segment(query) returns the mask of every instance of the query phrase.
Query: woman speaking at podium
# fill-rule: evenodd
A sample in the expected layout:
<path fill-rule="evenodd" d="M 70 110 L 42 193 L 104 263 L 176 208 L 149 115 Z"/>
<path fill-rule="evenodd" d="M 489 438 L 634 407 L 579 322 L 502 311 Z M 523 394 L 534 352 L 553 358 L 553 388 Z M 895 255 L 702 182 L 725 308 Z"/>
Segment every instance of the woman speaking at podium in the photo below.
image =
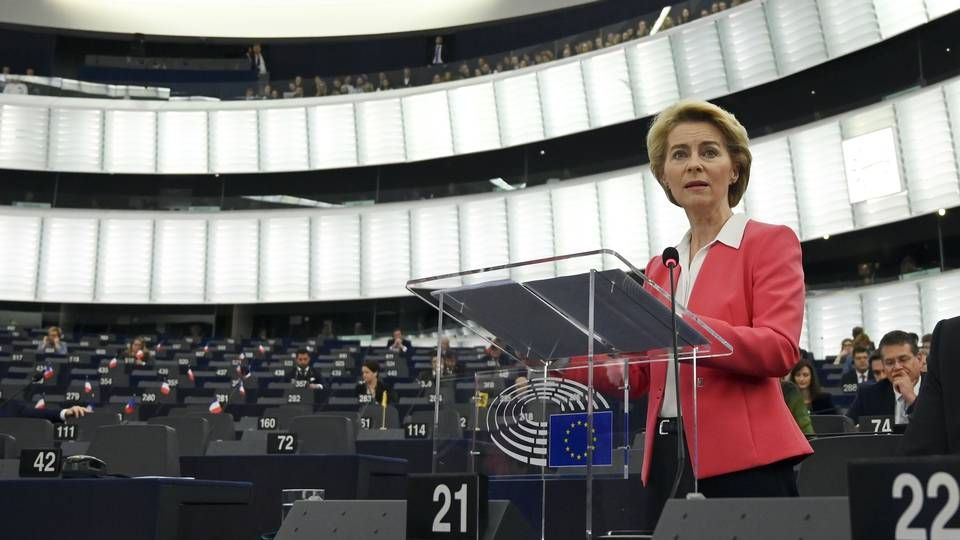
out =
<path fill-rule="evenodd" d="M 698 361 L 699 438 L 693 435 L 692 365 L 680 365 L 680 399 L 675 392 L 675 370 L 672 361 L 633 365 L 629 372 L 632 399 L 649 392 L 642 479 L 652 495 L 650 512 L 657 516 L 672 490 L 678 459 L 676 448 L 677 416 L 680 409 L 689 456 L 694 454 L 693 443 L 699 440 L 698 461 L 694 466 L 700 492 L 707 497 L 762 497 L 795 496 L 797 492 L 793 466 L 812 450 L 784 402 L 779 381 L 799 361 L 799 342 L 804 310 L 804 283 L 799 240 L 790 228 L 753 221 L 732 211 L 747 190 L 752 158 L 745 129 L 732 114 L 708 102 L 685 100 L 664 109 L 654 120 L 647 137 L 650 166 L 670 202 L 684 209 L 690 228 L 676 247 L 679 257 L 675 299 L 732 345 L 733 355 Z M 595 371 L 595 387 L 614 396 L 623 385 L 620 362 Z M 646 266 L 646 276 L 666 291 L 670 290 L 669 270 L 658 255 Z M 692 490 L 691 461 L 687 459 L 678 497 Z M 585 382 L 586 370 L 577 369 L 572 376 Z M 573 365 L 586 363 L 580 358 Z"/>

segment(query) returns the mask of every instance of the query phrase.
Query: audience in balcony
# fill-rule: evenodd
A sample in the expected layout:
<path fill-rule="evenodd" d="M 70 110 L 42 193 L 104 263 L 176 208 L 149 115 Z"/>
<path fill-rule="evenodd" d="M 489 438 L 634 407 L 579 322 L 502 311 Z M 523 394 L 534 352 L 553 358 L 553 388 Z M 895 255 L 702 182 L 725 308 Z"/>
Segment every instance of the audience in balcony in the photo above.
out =
<path fill-rule="evenodd" d="M 435 65 L 442 64 L 446 63 L 445 62 L 444 56 L 446 52 L 444 48 L 443 37 L 437 35 L 434 41 L 433 52 L 430 64 Z"/>
<path fill-rule="evenodd" d="M 62 330 L 56 326 L 52 326 L 48 328 L 46 335 L 36 348 L 36 353 L 42 353 L 62 355 L 67 354 L 68 350 L 67 344 L 63 340 Z"/>
<path fill-rule="evenodd" d="M 810 414 L 837 414 L 830 394 L 822 390 L 813 364 L 808 359 L 801 359 L 790 372 L 789 381 L 796 385 Z"/>

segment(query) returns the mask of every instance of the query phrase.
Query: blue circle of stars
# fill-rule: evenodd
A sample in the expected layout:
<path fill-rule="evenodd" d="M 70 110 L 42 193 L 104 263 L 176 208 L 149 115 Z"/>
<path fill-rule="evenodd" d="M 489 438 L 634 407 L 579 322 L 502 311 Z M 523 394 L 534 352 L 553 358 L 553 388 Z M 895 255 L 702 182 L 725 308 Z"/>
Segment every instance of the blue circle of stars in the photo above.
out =
<path fill-rule="evenodd" d="M 565 446 L 565 451 L 570 459 L 585 460 L 587 456 L 587 449 L 585 445 L 582 454 L 574 451 L 570 445 L 571 436 L 576 435 L 576 432 L 582 430 L 585 441 L 586 435 L 587 422 L 579 420 L 570 425 L 565 431 L 563 442 Z M 593 428 L 592 433 L 592 440 L 595 445 L 597 443 L 596 428 Z"/>

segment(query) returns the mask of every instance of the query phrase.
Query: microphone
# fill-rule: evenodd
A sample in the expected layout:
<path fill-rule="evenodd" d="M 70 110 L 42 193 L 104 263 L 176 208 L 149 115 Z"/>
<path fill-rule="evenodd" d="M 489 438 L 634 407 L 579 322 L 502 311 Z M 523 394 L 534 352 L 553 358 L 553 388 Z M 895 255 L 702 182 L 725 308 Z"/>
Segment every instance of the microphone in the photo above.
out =
<path fill-rule="evenodd" d="M 670 296 L 673 364 L 676 375 L 674 379 L 675 394 L 678 401 L 677 410 L 677 468 L 670 494 L 670 498 L 675 498 L 679 488 L 686 461 L 685 433 L 683 427 L 682 408 L 680 404 L 680 374 L 679 351 L 677 328 L 676 299 L 676 270 L 679 265 L 679 254 L 677 249 L 671 246 L 664 250 L 661 258 L 664 265 L 669 269 L 670 279 Z"/>
<path fill-rule="evenodd" d="M 21 396 L 34 384 L 41 381 L 43 377 L 43 372 L 36 372 L 28 382 L 20 389 L 16 392 L 9 398 L 5 398 L 1 401 L 13 401 Z"/>
<path fill-rule="evenodd" d="M 679 264 L 679 255 L 678 250 L 674 247 L 671 246 L 666 248 L 663 252 L 662 257 L 663 264 L 670 269 L 676 268 Z"/>

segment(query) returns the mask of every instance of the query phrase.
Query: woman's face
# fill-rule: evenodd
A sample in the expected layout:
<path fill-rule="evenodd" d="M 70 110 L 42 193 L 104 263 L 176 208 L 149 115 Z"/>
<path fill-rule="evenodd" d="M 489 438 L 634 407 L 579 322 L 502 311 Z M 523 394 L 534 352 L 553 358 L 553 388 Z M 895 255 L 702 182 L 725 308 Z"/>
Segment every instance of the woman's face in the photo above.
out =
<path fill-rule="evenodd" d="M 363 367 L 361 372 L 362 374 L 362 379 L 365 384 L 373 384 L 376 379 L 376 373 L 375 373 L 367 367 Z"/>
<path fill-rule="evenodd" d="M 664 182 L 679 205 L 689 212 L 712 212 L 723 209 L 729 209 L 728 194 L 729 186 L 737 181 L 738 173 L 727 150 L 725 138 L 719 129 L 709 122 L 685 122 L 677 125 L 669 133 L 667 139 L 667 153 L 664 168 Z"/>
<path fill-rule="evenodd" d="M 797 386 L 801 389 L 809 389 L 811 382 L 811 373 L 809 367 L 803 367 L 796 372 L 794 376 L 794 381 Z"/>

